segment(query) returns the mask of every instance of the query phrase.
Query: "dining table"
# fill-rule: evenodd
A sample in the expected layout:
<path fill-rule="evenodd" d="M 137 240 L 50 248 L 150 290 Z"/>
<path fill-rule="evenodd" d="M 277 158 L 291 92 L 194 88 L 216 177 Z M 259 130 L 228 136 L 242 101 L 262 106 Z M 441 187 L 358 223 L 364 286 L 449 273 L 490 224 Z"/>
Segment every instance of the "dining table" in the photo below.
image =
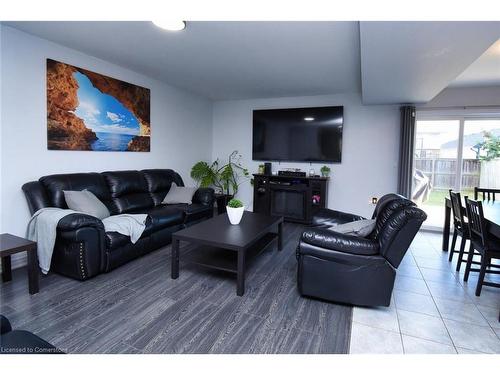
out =
<path fill-rule="evenodd" d="M 484 216 L 486 224 L 486 230 L 492 235 L 500 238 L 500 201 L 484 200 L 482 203 Z M 442 251 L 448 251 L 449 247 L 450 232 L 451 222 L 451 214 L 452 206 L 450 198 L 446 196 L 445 201 L 445 215 L 443 232 L 442 245 Z M 464 213 L 466 214 L 465 206 L 464 208 Z M 462 204 L 464 206 L 463 201 Z"/>

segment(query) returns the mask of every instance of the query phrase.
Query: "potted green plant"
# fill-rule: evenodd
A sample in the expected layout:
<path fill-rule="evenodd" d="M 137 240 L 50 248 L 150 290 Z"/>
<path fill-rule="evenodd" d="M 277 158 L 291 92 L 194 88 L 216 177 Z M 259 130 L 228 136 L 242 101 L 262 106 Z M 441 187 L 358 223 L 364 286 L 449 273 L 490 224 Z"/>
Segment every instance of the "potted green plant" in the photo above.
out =
<path fill-rule="evenodd" d="M 231 224 L 234 225 L 238 225 L 240 222 L 242 218 L 244 211 L 245 208 L 243 204 L 240 200 L 232 198 L 228 203 L 226 208 L 228 217 Z"/>
<path fill-rule="evenodd" d="M 321 167 L 320 172 L 321 170 L 321 175 L 324 177 L 328 177 L 330 173 L 331 169 L 327 166 L 325 165 Z"/>
<path fill-rule="evenodd" d="M 200 187 L 214 187 L 216 191 L 216 197 L 219 215 L 224 212 L 229 201 L 236 195 L 243 180 L 249 177 L 248 169 L 242 166 L 241 161 L 241 155 L 238 151 L 234 151 L 229 155 L 227 163 L 223 163 L 218 159 L 210 164 L 204 161 L 197 162 L 191 169 L 191 177 L 198 182 Z"/>
<path fill-rule="evenodd" d="M 259 164 L 258 169 L 258 174 L 264 174 L 265 172 L 265 165 L 263 164 Z"/>

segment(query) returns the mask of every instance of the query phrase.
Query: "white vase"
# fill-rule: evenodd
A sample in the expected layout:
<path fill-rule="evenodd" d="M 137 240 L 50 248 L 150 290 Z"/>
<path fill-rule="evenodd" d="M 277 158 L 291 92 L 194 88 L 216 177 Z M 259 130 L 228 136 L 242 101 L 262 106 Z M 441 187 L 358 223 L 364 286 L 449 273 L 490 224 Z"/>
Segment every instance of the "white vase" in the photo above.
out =
<path fill-rule="evenodd" d="M 226 207 L 227 213 L 229 220 L 232 225 L 238 225 L 240 222 L 242 218 L 245 208 L 243 207 L 234 208 L 227 206 Z"/>

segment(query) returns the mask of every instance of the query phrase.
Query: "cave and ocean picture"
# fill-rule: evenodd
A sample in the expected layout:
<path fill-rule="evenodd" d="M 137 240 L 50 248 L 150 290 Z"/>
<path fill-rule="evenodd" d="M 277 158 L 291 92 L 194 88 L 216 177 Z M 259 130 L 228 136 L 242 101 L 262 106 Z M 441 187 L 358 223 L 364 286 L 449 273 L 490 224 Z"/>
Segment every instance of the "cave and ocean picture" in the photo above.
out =
<path fill-rule="evenodd" d="M 150 90 L 145 88 L 47 58 L 47 122 L 48 150 L 119 151 L 126 151 L 149 152 L 151 131 L 150 116 Z"/>

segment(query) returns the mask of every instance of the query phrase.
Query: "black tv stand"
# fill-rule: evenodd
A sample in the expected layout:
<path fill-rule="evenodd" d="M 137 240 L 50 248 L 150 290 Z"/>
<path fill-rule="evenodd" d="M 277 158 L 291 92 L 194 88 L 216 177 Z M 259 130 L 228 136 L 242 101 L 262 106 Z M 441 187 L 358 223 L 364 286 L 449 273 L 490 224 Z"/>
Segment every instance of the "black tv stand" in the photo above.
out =
<path fill-rule="evenodd" d="M 254 212 L 262 213 L 270 215 L 283 216 L 286 221 L 309 224 L 315 212 L 322 208 L 326 208 L 329 177 L 310 177 L 304 176 L 300 177 L 292 176 L 270 175 L 254 174 L 254 201 L 253 208 Z"/>

